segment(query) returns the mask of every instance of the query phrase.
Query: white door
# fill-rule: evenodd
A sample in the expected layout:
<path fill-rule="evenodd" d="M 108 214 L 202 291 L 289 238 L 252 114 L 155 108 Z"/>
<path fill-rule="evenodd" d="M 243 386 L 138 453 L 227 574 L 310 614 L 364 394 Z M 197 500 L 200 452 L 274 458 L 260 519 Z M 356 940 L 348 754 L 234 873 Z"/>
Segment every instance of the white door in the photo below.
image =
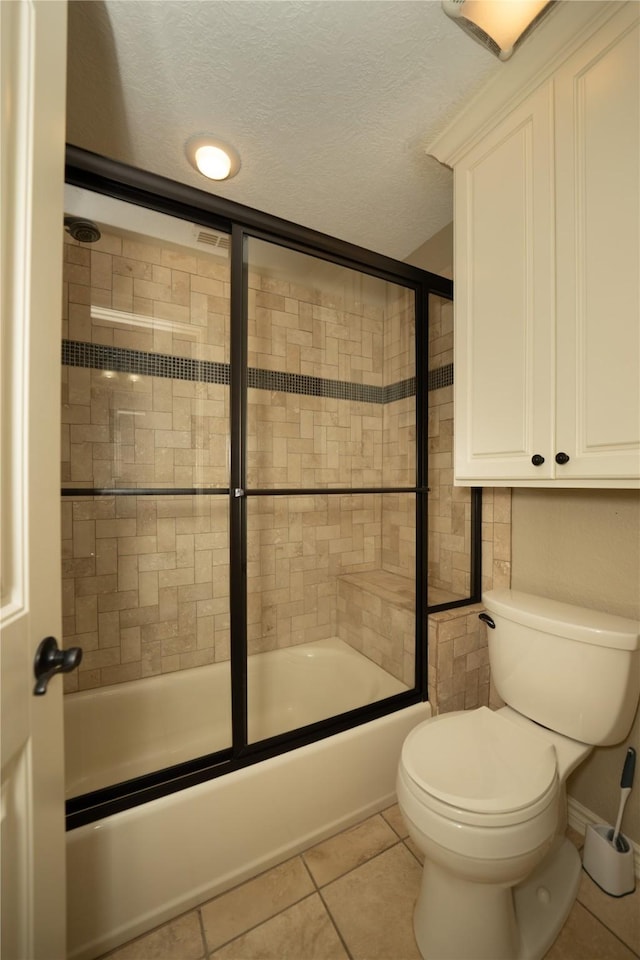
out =
<path fill-rule="evenodd" d="M 61 635 L 60 570 L 59 427 L 60 329 L 66 66 L 66 0 L 21 0 L 0 3 L 2 107 L 1 118 L 1 162 L 0 385 L 0 497 L 2 589 L 0 602 L 1 860 L 1 953 L 3 960 L 63 960 L 65 953 L 65 858 L 61 679 L 54 677 L 45 696 L 33 697 L 33 659 L 41 638 Z"/>

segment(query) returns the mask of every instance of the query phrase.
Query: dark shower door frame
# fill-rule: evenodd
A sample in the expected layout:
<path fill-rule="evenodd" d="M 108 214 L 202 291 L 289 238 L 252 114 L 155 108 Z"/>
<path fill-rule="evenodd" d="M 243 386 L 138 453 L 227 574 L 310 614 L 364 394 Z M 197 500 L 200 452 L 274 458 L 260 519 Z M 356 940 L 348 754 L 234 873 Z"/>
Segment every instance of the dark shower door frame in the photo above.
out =
<path fill-rule="evenodd" d="M 229 496 L 232 746 L 226 749 L 84 795 L 67 801 L 67 826 L 68 830 L 337 733 L 427 699 L 427 601 L 425 588 L 427 569 L 427 511 L 428 305 L 430 292 L 448 300 L 454 298 L 452 281 L 190 187 L 70 146 L 67 150 L 66 183 L 231 234 L 231 456 L 229 489 L 183 491 L 192 494 Z M 413 291 L 415 307 L 416 401 L 416 487 L 266 490 L 246 488 L 246 459 L 248 283 L 247 243 L 252 237 L 385 280 Z M 416 669 L 413 689 L 316 723 L 253 743 L 247 743 L 247 557 L 246 553 L 247 501 L 250 497 L 311 494 L 334 495 L 395 492 L 416 495 Z M 479 564 L 476 556 L 473 595 L 461 603 L 476 602 L 479 590 Z M 101 492 L 86 490 L 85 495 Z"/>

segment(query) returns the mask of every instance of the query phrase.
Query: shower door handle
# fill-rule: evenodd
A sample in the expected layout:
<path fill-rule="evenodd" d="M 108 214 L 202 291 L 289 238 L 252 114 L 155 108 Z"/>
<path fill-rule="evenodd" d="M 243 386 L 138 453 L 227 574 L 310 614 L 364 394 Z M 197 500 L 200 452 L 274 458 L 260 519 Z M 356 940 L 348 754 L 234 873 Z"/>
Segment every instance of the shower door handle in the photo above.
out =
<path fill-rule="evenodd" d="M 36 696 L 44 695 L 47 690 L 48 682 L 54 674 L 70 672 L 78 667 L 82 659 L 82 647 L 73 647 L 66 649 L 60 649 L 54 637 L 47 637 L 41 641 L 37 649 L 34 660 L 34 675 L 37 680 L 32 693 Z"/>

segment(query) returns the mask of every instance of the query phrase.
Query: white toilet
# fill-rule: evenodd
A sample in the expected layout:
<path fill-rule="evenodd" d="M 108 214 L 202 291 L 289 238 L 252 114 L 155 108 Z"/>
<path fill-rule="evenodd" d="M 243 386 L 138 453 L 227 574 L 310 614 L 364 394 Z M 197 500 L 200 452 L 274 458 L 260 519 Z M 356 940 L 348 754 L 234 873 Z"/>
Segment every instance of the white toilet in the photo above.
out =
<path fill-rule="evenodd" d="M 422 884 L 414 915 L 414 932 L 423 960 L 539 960 L 555 939 L 577 895 L 581 862 L 575 847 L 564 838 L 566 823 L 565 779 L 595 746 L 619 743 L 630 731 L 640 694 L 640 624 L 631 620 L 511 590 L 495 590 L 484 594 L 492 678 L 497 692 L 508 705 L 494 712 L 485 707 L 437 716 L 415 727 L 404 742 L 397 778 L 398 802 L 411 837 L 425 856 Z"/>

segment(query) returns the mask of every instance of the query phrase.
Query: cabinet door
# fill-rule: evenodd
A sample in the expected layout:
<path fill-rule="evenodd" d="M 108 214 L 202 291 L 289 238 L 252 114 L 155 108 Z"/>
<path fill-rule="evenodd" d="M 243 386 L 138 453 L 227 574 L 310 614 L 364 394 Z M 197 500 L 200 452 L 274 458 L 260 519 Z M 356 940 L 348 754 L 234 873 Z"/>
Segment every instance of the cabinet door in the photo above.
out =
<path fill-rule="evenodd" d="M 558 480 L 581 478 L 631 480 L 640 477 L 640 106 L 640 35 L 638 4 L 632 3 L 615 16 L 562 66 L 556 78 L 557 207 L 557 396 L 557 448 L 570 456 L 569 462 L 555 471 Z"/>
<path fill-rule="evenodd" d="M 520 480 L 536 481 L 551 478 L 555 467 L 551 442 L 553 401 L 553 190 L 552 87 L 547 83 L 528 98 L 468 152 L 455 169 L 455 315 L 456 483 Z M 536 466 L 531 462 L 535 454 L 545 459 Z"/>

